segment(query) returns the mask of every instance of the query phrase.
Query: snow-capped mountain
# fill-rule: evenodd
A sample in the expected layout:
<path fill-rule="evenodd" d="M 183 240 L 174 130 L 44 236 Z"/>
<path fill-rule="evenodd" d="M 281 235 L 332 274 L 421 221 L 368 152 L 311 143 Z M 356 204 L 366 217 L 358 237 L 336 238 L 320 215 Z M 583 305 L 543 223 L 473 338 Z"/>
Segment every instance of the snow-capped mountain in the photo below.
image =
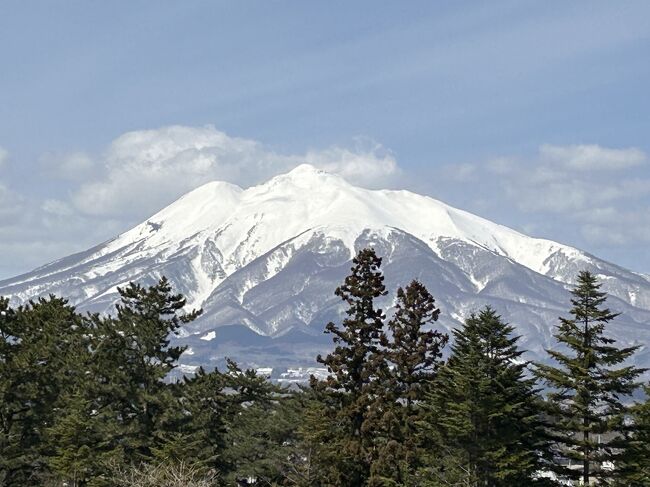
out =
<path fill-rule="evenodd" d="M 369 190 L 353 186 L 340 177 L 304 164 L 261 185 L 246 189 L 224 182 L 212 182 L 194 190 L 139 225 L 102 245 L 44 266 L 24 275 L 0 282 L 0 295 L 10 296 L 16 304 L 48 292 L 67 297 L 81 309 L 108 311 L 116 298 L 116 288 L 133 280 L 150 284 L 165 274 L 188 299 L 188 306 L 205 309 L 200 319 L 186 327 L 179 339 L 190 347 L 183 361 L 196 364 L 221 360 L 225 353 L 249 365 L 311 364 L 316 353 L 329 347 L 330 338 L 321 333 L 327 321 L 339 319 L 344 308 L 333 292 L 348 272 L 356 249 L 372 245 L 384 259 L 383 268 L 390 293 L 382 304 L 390 312 L 395 289 L 416 277 L 426 284 L 443 312 L 438 326 L 449 330 L 472 311 L 490 303 L 522 334 L 522 346 L 530 350 L 530 358 L 543 358 L 543 349 L 553 344 L 551 336 L 559 315 L 567 315 L 570 296 L 567 290 L 578 271 L 586 268 L 598 275 L 610 296 L 609 307 L 623 313 L 609 331 L 623 343 L 650 343 L 650 279 L 606 262 L 577 249 L 548 240 L 532 238 L 436 200 L 407 191 Z M 650 352 L 645 348 L 636 356 L 639 362 L 650 366 Z"/>

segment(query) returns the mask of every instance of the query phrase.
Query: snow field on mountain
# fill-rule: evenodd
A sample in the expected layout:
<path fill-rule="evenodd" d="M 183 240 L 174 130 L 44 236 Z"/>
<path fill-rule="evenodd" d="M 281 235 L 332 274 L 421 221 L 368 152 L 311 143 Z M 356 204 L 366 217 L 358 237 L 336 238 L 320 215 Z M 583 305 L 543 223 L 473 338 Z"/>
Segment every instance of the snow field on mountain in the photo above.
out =
<path fill-rule="evenodd" d="M 311 231 L 325 231 L 329 238 L 341 240 L 352 253 L 355 239 L 366 229 L 382 232 L 396 227 L 421 239 L 438 253 L 436 241 L 440 237 L 449 237 L 475 244 L 509 258 L 543 275 L 548 269 L 545 262 L 550 255 L 559 250 L 572 259 L 587 259 L 581 251 L 551 241 L 532 238 L 464 211 L 456 209 L 434 199 L 407 191 L 369 190 L 353 186 L 341 177 L 326 173 L 308 165 L 302 165 L 287 174 L 278 176 L 261 185 L 245 189 L 223 182 L 208 183 L 187 194 L 143 223 L 113 240 L 101 252 L 105 254 L 125 248 L 138 246 L 138 255 L 162 252 L 172 253 L 184 247 L 196 245 L 203 246 L 211 240 L 222 255 L 221 265 L 228 276 L 256 258 L 298 235 L 305 235 L 303 242 L 308 241 Z M 205 279 L 197 258 L 193 265 L 197 272 L 198 287 L 202 290 L 196 296 L 205 296 L 223 280 Z M 119 265 L 119 260 L 111 266 L 94 270 L 107 272 Z"/>

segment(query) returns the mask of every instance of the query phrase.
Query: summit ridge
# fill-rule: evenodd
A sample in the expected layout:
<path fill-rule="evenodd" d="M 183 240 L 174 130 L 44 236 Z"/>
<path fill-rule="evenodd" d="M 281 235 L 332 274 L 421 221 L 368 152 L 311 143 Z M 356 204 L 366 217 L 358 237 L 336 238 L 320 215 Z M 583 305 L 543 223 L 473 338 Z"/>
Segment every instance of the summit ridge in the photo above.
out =
<path fill-rule="evenodd" d="M 197 362 L 212 360 L 223 327 L 244 327 L 264 337 L 294 339 L 307 345 L 285 349 L 287 361 L 323 345 L 321 337 L 323 326 L 343 311 L 333 292 L 349 269 L 354 252 L 363 246 L 373 246 L 384 259 L 384 271 L 391 290 L 417 277 L 431 289 L 443 312 L 441 327 L 451 329 L 474 309 L 489 303 L 515 325 L 533 355 L 549 344 L 557 318 L 569 301 L 567 290 L 579 270 L 586 269 L 597 275 L 613 298 L 612 306 L 625 314 L 616 332 L 629 342 L 650 341 L 650 280 L 562 243 L 531 237 L 430 197 L 403 190 L 371 190 L 355 186 L 340 176 L 303 164 L 260 185 L 244 188 L 226 182 L 214 181 L 194 189 L 143 222 L 111 240 L 86 251 L 59 260 L 21 276 L 0 282 L 0 293 L 18 303 L 51 293 L 70 298 L 79 308 L 102 312 L 110 310 L 117 296 L 116 289 L 132 281 L 152 283 L 164 274 L 188 300 L 188 306 L 205 309 L 201 318 L 183 330 L 184 340 L 194 351 Z M 240 332 L 234 352 L 244 354 L 247 346 Z M 387 296 L 384 306 L 390 313 L 393 296 Z"/>

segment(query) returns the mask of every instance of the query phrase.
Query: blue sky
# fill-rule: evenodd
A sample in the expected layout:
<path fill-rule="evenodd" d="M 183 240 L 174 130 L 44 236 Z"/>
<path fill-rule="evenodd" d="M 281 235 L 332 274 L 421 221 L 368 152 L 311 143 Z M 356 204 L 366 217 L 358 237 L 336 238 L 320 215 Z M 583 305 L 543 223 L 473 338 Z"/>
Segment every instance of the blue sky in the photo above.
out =
<path fill-rule="evenodd" d="M 100 242 L 131 226 L 205 179 L 228 179 L 243 185 L 252 184 L 303 159 L 340 169 L 356 182 L 368 186 L 407 187 L 531 234 L 571 244 L 634 270 L 650 273 L 650 95 L 650 3 L 643 1 L 358 2 L 248 1 L 237 2 L 77 1 L 4 1 L 0 5 L 0 246 L 0 279 Z M 367 174 L 344 170 L 346 163 L 368 168 Z M 204 147 L 194 154 L 208 165 L 189 159 L 187 148 Z M 147 159 L 155 147 L 158 159 Z"/>

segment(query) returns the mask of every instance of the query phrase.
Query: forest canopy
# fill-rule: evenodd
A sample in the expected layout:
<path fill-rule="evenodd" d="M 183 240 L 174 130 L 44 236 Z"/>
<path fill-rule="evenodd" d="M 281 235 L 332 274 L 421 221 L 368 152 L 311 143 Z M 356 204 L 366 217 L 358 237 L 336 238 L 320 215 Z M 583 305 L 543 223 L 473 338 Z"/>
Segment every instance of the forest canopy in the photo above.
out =
<path fill-rule="evenodd" d="M 567 303 L 568 313 L 553 324 L 556 342 L 545 363 L 528 363 L 514 328 L 491 307 L 476 310 L 449 336 L 435 328 L 441 311 L 425 286 L 416 279 L 395 291 L 395 309 L 389 318 L 376 301 L 386 294 L 380 259 L 372 249 L 361 249 L 354 259 L 350 273 L 335 291 L 347 309 L 341 322 L 323 324 L 335 345 L 328 355 L 315 357 L 329 371 L 325 380 L 314 377 L 297 391 L 281 387 L 229 360 L 224 370 L 200 370 L 179 380 L 169 380 L 185 349 L 171 344 L 170 337 L 202 313 L 186 310 L 186 302 L 165 277 L 149 288 L 133 283 L 119 290 L 120 299 L 111 315 L 80 313 L 65 298 L 49 295 L 12 308 L 8 298 L 0 298 L 0 486 L 181 486 L 509 486 L 587 484 L 631 486 L 650 485 L 650 403 L 631 400 L 645 371 L 629 364 L 637 347 L 621 347 L 607 332 L 607 325 L 618 316 L 606 307 L 606 297 L 594 275 L 581 271 Z"/>

